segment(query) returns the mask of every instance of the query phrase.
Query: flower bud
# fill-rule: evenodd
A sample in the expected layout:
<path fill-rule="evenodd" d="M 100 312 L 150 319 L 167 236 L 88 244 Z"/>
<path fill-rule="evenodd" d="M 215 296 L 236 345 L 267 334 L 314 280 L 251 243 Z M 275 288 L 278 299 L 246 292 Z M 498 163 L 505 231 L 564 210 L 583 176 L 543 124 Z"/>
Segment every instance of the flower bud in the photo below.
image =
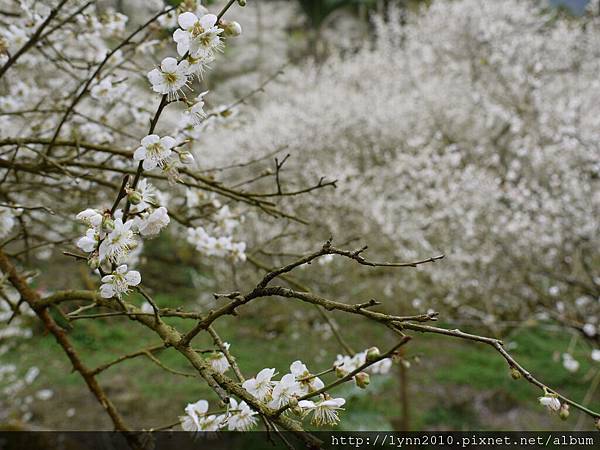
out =
<path fill-rule="evenodd" d="M 246 0 L 238 0 L 238 5 L 242 7 L 246 6 L 247 3 Z"/>
<path fill-rule="evenodd" d="M 194 162 L 194 158 L 192 154 L 190 152 L 186 151 L 182 151 L 180 152 L 179 153 L 179 159 L 182 164 L 188 165 L 193 163 Z"/>
<path fill-rule="evenodd" d="M 219 110 L 219 115 L 224 118 L 226 118 L 232 115 L 233 113 L 231 110 L 225 107 L 225 108 L 220 111 Z"/>
<path fill-rule="evenodd" d="M 129 190 L 128 193 L 128 201 L 133 205 L 138 205 L 143 199 L 142 195 L 138 192 L 134 190 Z"/>
<path fill-rule="evenodd" d="M 515 380 L 517 380 L 521 378 L 521 374 L 519 370 L 518 371 L 515 367 L 511 367 L 510 372 L 511 377 Z"/>
<path fill-rule="evenodd" d="M 559 416 L 562 420 L 566 420 L 569 416 L 569 405 L 565 403 L 563 403 L 559 411 Z"/>
<path fill-rule="evenodd" d="M 370 381 L 370 377 L 368 373 L 364 372 L 359 372 L 359 373 L 355 375 L 355 382 L 358 388 L 364 389 L 369 385 Z"/>
<path fill-rule="evenodd" d="M 101 227 L 102 225 L 102 229 L 106 232 L 110 232 L 114 230 L 114 222 L 110 214 L 105 214 L 103 217 Z"/>
<path fill-rule="evenodd" d="M 89 267 L 94 270 L 98 269 L 98 268 L 100 265 L 100 261 L 97 253 L 93 253 L 89 258 L 87 262 Z"/>
<path fill-rule="evenodd" d="M 224 27 L 224 35 L 228 37 L 235 37 L 241 35 L 242 31 L 242 27 L 239 23 L 235 21 L 231 21 L 231 22 L 226 23 Z"/>
<path fill-rule="evenodd" d="M 375 361 L 379 358 L 380 354 L 380 350 L 376 347 L 372 347 L 367 350 L 366 356 L 366 360 L 367 362 L 371 362 Z"/>
<path fill-rule="evenodd" d="M 335 373 L 337 378 L 341 378 L 345 377 L 348 373 L 347 371 L 342 368 L 342 366 L 336 366 L 335 369 Z"/>

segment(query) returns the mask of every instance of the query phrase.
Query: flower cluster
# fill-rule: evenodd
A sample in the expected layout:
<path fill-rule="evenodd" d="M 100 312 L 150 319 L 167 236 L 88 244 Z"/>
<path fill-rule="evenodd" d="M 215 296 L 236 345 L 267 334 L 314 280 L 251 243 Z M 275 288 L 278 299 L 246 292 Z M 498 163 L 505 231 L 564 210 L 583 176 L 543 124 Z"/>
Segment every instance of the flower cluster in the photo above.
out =
<path fill-rule="evenodd" d="M 246 242 L 237 242 L 233 240 L 232 234 L 234 230 L 242 221 L 244 217 L 239 217 L 226 205 L 222 205 L 218 202 L 212 202 L 216 209 L 212 215 L 210 224 L 205 227 L 188 228 L 187 233 L 187 241 L 200 252 L 209 256 L 229 257 L 234 261 L 245 261 L 246 257 L 245 253 L 246 247 Z M 196 205 L 196 199 L 190 197 L 188 203 L 191 205 Z"/>
<path fill-rule="evenodd" d="M 187 241 L 194 246 L 198 251 L 209 256 L 216 256 L 220 257 L 231 256 L 234 261 L 244 261 L 246 257 L 245 254 L 245 250 L 246 244 L 243 242 L 234 242 L 231 237 L 227 236 L 216 237 L 209 235 L 203 227 L 189 228 Z"/>
<path fill-rule="evenodd" d="M 377 358 L 379 355 L 379 350 L 375 347 L 374 347 L 358 353 L 353 356 L 343 355 L 338 355 L 334 366 L 339 376 L 344 376 L 349 373 L 354 371 L 371 359 Z M 366 369 L 366 371 L 373 374 L 387 374 L 392 366 L 392 360 L 389 358 L 384 358 L 370 365 Z"/>
<path fill-rule="evenodd" d="M 140 145 L 133 154 L 133 158 L 139 165 L 134 185 L 125 186 L 127 205 L 124 210 L 117 209 L 101 211 L 88 208 L 77 215 L 77 219 L 89 227 L 84 236 L 77 241 L 77 246 L 88 254 L 88 260 L 92 268 L 98 268 L 103 276 L 100 292 L 103 297 L 120 297 L 142 281 L 138 271 L 129 271 L 124 263 L 133 250 L 139 246 L 141 239 L 155 237 L 171 222 L 166 206 L 157 206 L 155 199 L 155 189 L 146 179 L 139 177 L 145 171 L 150 171 L 159 167 L 171 182 L 179 180 L 179 167 L 195 162 L 190 152 L 180 150 L 175 137 L 150 134 L 141 139 Z M 205 117 L 203 97 L 207 92 L 199 94 L 194 101 L 186 101 L 183 88 L 190 85 L 190 77 L 195 74 L 199 77 L 223 45 L 221 34 L 232 36 L 239 35 L 241 31 L 239 24 L 222 22 L 219 26 L 216 15 L 206 14 L 199 18 L 190 11 L 179 14 L 178 23 L 180 27 L 173 35 L 181 59 L 166 56 L 158 68 L 148 73 L 148 78 L 154 91 L 167 96 L 169 102 L 183 97 L 189 106 L 188 113 L 197 119 Z M 202 227 L 190 230 L 189 239 L 197 249 L 211 255 L 231 255 L 236 261 L 245 259 L 245 243 L 233 243 L 229 236 L 210 237 Z M 125 93 L 126 85 L 114 82 L 109 75 L 93 85 L 90 92 L 93 99 L 109 103 Z M 222 207 L 216 215 L 218 224 L 212 230 L 230 233 L 237 223 L 230 215 L 228 207 Z M 217 355 L 211 360 L 215 370 L 224 371 L 228 366 L 222 356 Z M 110 22 L 116 25 L 111 32 L 117 32 L 124 21 L 116 19 Z M 1 231 L 11 225 L 8 218 L 3 220 Z M 109 266 L 109 274 L 102 271 Z"/>
<path fill-rule="evenodd" d="M 339 421 L 338 413 L 346 401 L 342 398 L 333 398 L 321 391 L 326 387 L 319 375 L 312 374 L 305 364 L 298 360 L 291 364 L 288 372 L 277 381 L 272 379 L 276 374 L 276 368 L 265 368 L 258 372 L 255 377 L 245 380 L 241 386 L 257 400 L 274 409 L 286 407 L 301 418 L 311 416 L 311 422 L 316 426 L 336 425 Z M 388 372 L 392 362 L 389 358 L 379 359 L 379 349 L 374 347 L 351 357 L 339 356 L 332 368 L 324 373 L 334 371 L 337 377 L 342 378 L 369 361 L 366 371 L 382 374 Z M 233 422 L 237 425 L 232 426 L 226 415 L 217 420 L 216 416 L 207 414 L 204 402 L 202 416 L 206 418 L 211 427 L 222 428 L 228 423 L 229 429 L 247 429 L 252 424 L 250 410 L 244 402 L 240 414 Z M 186 416 L 182 417 L 182 427 L 188 431 L 208 431 L 204 423 L 193 414 L 194 406 L 187 405 Z M 212 368 L 221 373 L 230 368 L 226 358 L 216 352 L 208 358 Z M 359 387 L 364 388 L 369 384 L 368 373 L 360 372 L 353 377 Z M 318 395 L 317 401 L 305 398 Z"/>
<path fill-rule="evenodd" d="M 238 402 L 235 398 L 230 398 L 227 410 L 222 413 L 209 413 L 209 403 L 205 400 L 200 400 L 195 403 L 187 405 L 185 409 L 185 415 L 180 417 L 181 426 L 184 431 L 193 432 L 213 432 L 225 428 L 231 431 L 247 431 L 254 427 L 257 423 L 256 412 L 252 410 L 244 401 Z"/>
<path fill-rule="evenodd" d="M 106 298 L 119 297 L 129 292 L 131 286 L 137 286 L 141 281 L 141 277 L 138 271 L 128 271 L 127 265 L 123 263 L 134 256 L 134 252 L 140 245 L 140 238 L 150 238 L 158 235 L 162 229 L 169 225 L 170 219 L 166 207 L 156 207 L 153 201 L 153 188 L 147 180 L 141 180 L 138 190 L 127 188 L 129 203 L 133 205 L 126 218 L 123 210 L 116 210 L 113 214 L 109 210 L 102 212 L 89 208 L 79 213 L 77 219 L 89 227 L 85 235 L 77 241 L 77 246 L 89 255 L 87 257 L 90 267 L 101 270 L 102 278 L 101 295 Z M 109 273 L 102 272 L 103 268 L 109 267 Z"/>
<path fill-rule="evenodd" d="M 262 370 L 254 377 L 243 382 L 242 387 L 258 400 L 275 409 L 280 408 L 289 404 L 293 412 L 303 418 L 311 415 L 313 424 L 320 426 L 329 425 L 336 425 L 339 421 L 338 412 L 346 402 L 343 398 L 332 398 L 326 394 L 320 394 L 317 401 L 296 399 L 322 389 L 325 385 L 319 377 L 310 373 L 305 364 L 300 361 L 295 361 L 290 366 L 290 372 L 282 377 L 280 381 L 272 381 L 276 369 L 266 368 Z M 180 417 L 181 426 L 186 431 L 215 431 L 225 428 L 237 431 L 246 431 L 254 427 L 257 423 L 256 414 L 245 401 L 238 402 L 234 399 L 230 399 L 229 405 L 224 414 L 212 414 L 208 412 L 208 402 L 201 400 L 193 404 L 187 405 L 184 416 Z"/>
<path fill-rule="evenodd" d="M 279 381 L 272 380 L 276 373 L 275 369 L 271 368 L 262 369 L 256 376 L 243 382 L 242 387 L 257 400 L 274 409 L 278 409 L 289 405 L 291 411 L 302 418 L 312 416 L 311 421 L 314 425 L 321 426 L 336 425 L 339 421 L 338 413 L 346 402 L 343 398 L 332 398 L 324 393 L 319 394 L 317 400 L 299 399 L 323 389 L 325 385 L 318 375 L 311 374 L 305 364 L 300 361 L 294 361 L 290 366 L 290 372 L 281 377 Z M 223 414 L 208 412 L 208 402 L 203 400 L 187 405 L 185 409 L 185 415 L 180 418 L 181 427 L 186 431 L 215 431 L 225 428 L 229 430 L 246 431 L 254 427 L 257 423 L 256 414 L 245 401 L 239 402 L 232 398 L 227 409 Z"/>
<path fill-rule="evenodd" d="M 217 24 L 217 16 L 213 14 L 205 14 L 199 17 L 194 13 L 188 11 L 179 15 L 177 21 L 179 27 L 173 34 L 173 39 L 177 45 L 177 51 L 180 57 L 179 61 L 173 57 L 167 57 L 162 60 L 159 68 L 154 69 L 148 73 L 148 78 L 154 91 L 167 96 L 169 101 L 173 101 L 185 96 L 183 88 L 189 85 L 191 77 L 195 76 L 200 79 L 210 63 L 215 60 L 215 53 L 221 50 L 224 44 L 221 35 L 234 36 L 241 34 L 241 26 L 236 22 L 228 23 L 222 22 Z"/>

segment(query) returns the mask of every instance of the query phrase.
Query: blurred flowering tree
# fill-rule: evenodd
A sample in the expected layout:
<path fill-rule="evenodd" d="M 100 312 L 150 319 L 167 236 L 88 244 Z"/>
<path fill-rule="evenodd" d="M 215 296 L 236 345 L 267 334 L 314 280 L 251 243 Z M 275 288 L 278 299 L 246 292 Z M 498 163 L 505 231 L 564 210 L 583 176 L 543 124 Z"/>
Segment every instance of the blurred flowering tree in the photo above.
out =
<path fill-rule="evenodd" d="M 482 286 L 471 282 L 475 273 L 486 283 L 497 283 L 512 311 L 516 293 L 537 287 L 548 275 L 531 271 L 510 271 L 515 257 L 521 264 L 531 259 L 587 287 L 598 287 L 584 278 L 596 257 L 593 246 L 598 204 L 592 135 L 595 85 L 587 83 L 598 62 L 586 59 L 596 43 L 595 20 L 585 30 L 549 19 L 515 1 L 474 6 L 473 1 L 436 4 L 426 16 L 417 16 L 403 29 L 391 15 L 389 24 L 377 23 L 378 44 L 375 50 L 365 49 L 354 59 L 332 61 L 327 69 L 337 76 L 321 77 L 315 72 L 296 72 L 261 119 L 249 123 L 234 114 L 237 107 L 263 88 L 267 81 L 232 104 L 207 108 L 204 74 L 223 60 L 221 53 L 243 29 L 225 15 L 246 0 L 224 1 L 215 15 L 194 0 L 167 7 L 152 1 L 136 12 L 141 23 L 128 26 L 128 17 L 90 1 L 23 2 L 2 4 L 0 79 L 0 180 L 0 262 L 3 308 L 8 324 L 22 314 L 35 314 L 52 335 L 119 431 L 130 428 L 95 377 L 107 368 L 140 355 L 172 374 L 152 353 L 164 349 L 180 353 L 216 395 L 212 406 L 204 399 L 190 403 L 175 424 L 188 431 L 249 430 L 261 422 L 268 431 L 290 430 L 313 444 L 315 437 L 302 433 L 309 419 L 314 426 L 337 425 L 345 399 L 333 396 L 336 387 L 347 382 L 366 389 L 372 375 L 386 372 L 414 331 L 486 343 L 503 357 L 515 378 L 522 377 L 541 390 L 540 403 L 565 418 L 571 405 L 597 421 L 600 415 L 562 395 L 538 380 L 509 355 L 499 340 L 426 324 L 437 319 L 436 311 L 414 314 L 391 313 L 377 300 L 351 304 L 314 293 L 288 276 L 315 261 L 328 262 L 334 257 L 376 269 L 415 268 L 443 259 L 438 250 L 450 251 L 454 263 L 429 273 L 419 272 L 405 288 L 421 293 L 425 276 L 450 305 L 481 308 Z M 344 214 L 347 227 L 360 235 L 377 231 L 382 241 L 373 247 L 385 256 L 410 256 L 409 262 L 377 262 L 366 258 L 364 246 L 353 251 L 335 247 L 331 241 L 279 264 L 262 268 L 265 274 L 244 291 L 216 293 L 217 306 L 200 310 L 162 308 L 152 296 L 143 271 L 138 270 L 139 257 L 170 236 L 168 253 L 194 249 L 199 258 L 220 258 L 237 268 L 249 260 L 247 242 L 286 237 L 283 229 L 308 222 L 299 215 L 317 206 L 325 211 L 317 221 L 329 228 Z M 291 362 L 289 373 L 277 377 L 269 366 L 247 379 L 215 327 L 218 320 L 269 297 L 312 304 L 327 321 L 345 353 L 315 374 L 300 361 Z M 154 332 L 163 345 L 130 351 L 96 368 L 89 367 L 60 322 L 122 316 Z M 384 352 L 372 347 L 359 353 L 348 348 L 327 312 L 331 310 L 365 318 L 394 332 L 397 341 Z M 84 290 L 69 276 L 50 292 L 34 288 L 49 256 L 56 265 L 68 258 L 93 274 Z M 259 164 L 282 147 L 309 156 L 294 173 L 287 157 L 276 157 L 274 170 L 262 171 Z M 242 149 L 247 153 L 245 163 L 205 167 Z M 207 352 L 192 347 L 198 334 L 210 335 L 215 346 Z M 339 193 L 309 202 L 305 196 L 341 184 Z M 581 274 L 564 254 L 577 248 Z M 181 318 L 186 325 L 175 328 L 167 318 Z M 447 15 L 456 15 L 455 27 L 447 28 Z M 490 295 L 493 315 L 501 301 Z M 560 61 L 546 57 L 561 49 Z M 314 176 L 326 167 L 328 178 Z M 531 280 L 516 279 L 521 272 L 531 276 Z M 461 280 L 459 290 L 449 279 Z M 315 86 L 305 89 L 307 77 Z M 505 38 L 497 49 L 497 35 Z"/>
<path fill-rule="evenodd" d="M 388 22 L 375 19 L 376 44 L 369 43 L 357 54 L 335 59 L 323 66 L 291 72 L 284 83 L 269 91 L 274 101 L 262 108 L 235 133 L 210 135 L 228 149 L 223 155 L 235 155 L 240 148 L 255 154 L 282 147 L 295 156 L 289 171 L 303 182 L 325 168 L 338 182 L 338 189 L 315 198 L 325 212 L 316 225 L 342 239 L 370 235 L 369 244 L 390 257 L 414 257 L 425 252 L 447 254 L 450 261 L 397 277 L 381 273 L 388 299 L 412 299 L 413 306 L 451 312 L 456 324 L 482 323 L 499 337 L 536 320 L 557 322 L 576 332 L 588 346 L 589 359 L 598 362 L 600 296 L 599 252 L 599 149 L 597 141 L 599 95 L 597 45 L 599 37 L 598 2 L 590 2 L 588 15 L 578 20 L 560 18 L 534 2 L 439 1 L 419 14 L 408 14 L 406 26 L 400 26 L 399 11 L 393 11 Z M 565 348 L 565 368 L 575 372 L 579 366 Z M 371 287 L 372 277 L 363 283 Z"/>

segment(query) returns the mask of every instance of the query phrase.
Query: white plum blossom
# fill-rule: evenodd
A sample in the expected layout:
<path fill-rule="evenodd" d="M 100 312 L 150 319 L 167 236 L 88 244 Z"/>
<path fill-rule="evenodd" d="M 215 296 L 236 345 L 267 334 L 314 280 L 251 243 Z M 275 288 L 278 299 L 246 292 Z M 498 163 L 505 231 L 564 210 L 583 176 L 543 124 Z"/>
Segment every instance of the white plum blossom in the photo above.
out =
<path fill-rule="evenodd" d="M 246 257 L 245 253 L 246 243 L 235 243 L 230 236 L 224 236 L 216 237 L 209 235 L 207 231 L 202 227 L 197 227 L 186 230 L 188 234 L 187 241 L 191 244 L 195 246 L 196 250 L 209 256 L 215 256 L 220 257 L 231 256 L 236 261 L 244 261 Z"/>
<path fill-rule="evenodd" d="M 367 361 L 367 349 L 362 352 L 360 352 L 351 357 L 347 355 L 338 355 L 334 365 L 336 371 L 342 374 L 347 374 L 357 369 Z M 385 358 L 372 364 L 365 369 L 365 371 L 374 374 L 384 374 L 388 373 L 392 365 L 392 360 L 389 358 Z"/>
<path fill-rule="evenodd" d="M 229 402 L 229 410 L 231 414 L 227 420 L 227 426 L 229 431 L 248 431 L 256 425 L 257 421 L 256 417 L 257 413 L 250 408 L 245 401 L 242 401 L 238 404 L 237 400 L 231 398 Z"/>
<path fill-rule="evenodd" d="M 198 431 L 205 432 L 213 432 L 217 431 L 224 426 L 226 419 L 226 415 L 214 415 L 206 415 L 199 418 L 198 423 Z"/>
<path fill-rule="evenodd" d="M 177 27 L 178 23 L 177 19 L 181 11 L 188 11 L 192 12 L 199 17 L 203 15 L 208 13 L 208 9 L 201 4 L 201 0 L 194 1 L 181 2 L 177 10 L 173 10 L 161 16 L 158 20 L 162 27 L 166 29 L 172 29 Z M 169 7 L 165 7 L 166 10 Z"/>
<path fill-rule="evenodd" d="M 37 398 L 44 401 L 48 400 L 54 396 L 54 391 L 50 389 L 44 389 L 37 391 L 35 395 L 36 397 Z"/>
<path fill-rule="evenodd" d="M 600 362 L 600 349 L 593 349 L 591 353 L 591 359 L 596 362 Z"/>
<path fill-rule="evenodd" d="M 360 354 L 358 354 L 353 357 L 346 355 L 342 355 L 338 354 L 335 362 L 334 363 L 334 367 L 336 370 L 336 372 L 342 376 L 344 376 L 355 370 L 362 364 L 357 356 Z"/>
<path fill-rule="evenodd" d="M 16 51 L 22 47 L 26 43 L 29 38 L 28 34 L 24 28 L 13 25 L 9 25 L 6 29 L 1 32 L 7 44 L 9 50 L 12 52 Z"/>
<path fill-rule="evenodd" d="M 193 102 L 188 108 L 187 112 L 191 118 L 192 123 L 196 126 L 200 125 L 204 120 L 207 116 L 206 112 L 204 111 L 204 107 L 205 103 L 203 97 L 210 91 L 205 91 L 200 93 Z"/>
<path fill-rule="evenodd" d="M 270 397 L 273 387 L 275 383 L 271 379 L 275 373 L 275 368 L 264 368 L 253 378 L 248 379 L 243 382 L 242 387 L 259 400 L 263 401 Z"/>
<path fill-rule="evenodd" d="M 223 30 L 216 26 L 217 20 L 217 16 L 213 14 L 207 14 L 199 18 L 194 14 L 190 12 L 186 12 L 178 16 L 178 23 L 181 28 L 176 30 L 173 35 L 173 39 L 177 44 L 177 51 L 181 57 L 189 53 L 193 58 L 204 57 L 213 55 L 222 45 L 219 35 Z"/>
<path fill-rule="evenodd" d="M 208 415 L 209 403 L 205 400 L 200 400 L 197 402 L 192 404 L 188 404 L 185 409 L 185 415 L 179 417 L 181 426 L 184 431 L 193 432 L 198 432 L 202 431 L 207 432 L 213 432 L 218 430 L 222 426 L 225 419 L 224 416 Z"/>
<path fill-rule="evenodd" d="M 539 397 L 539 401 L 541 405 L 546 407 L 549 411 L 554 412 L 556 412 L 560 410 L 561 404 L 560 400 L 555 396 L 551 394 L 546 394 L 545 396 L 541 397 Z"/>
<path fill-rule="evenodd" d="M 154 91 L 167 96 L 170 101 L 177 99 L 178 95 L 183 93 L 182 89 L 188 84 L 188 75 L 189 63 L 185 60 L 178 62 L 174 57 L 166 57 L 161 63 L 160 68 L 153 69 L 147 75 Z"/>
<path fill-rule="evenodd" d="M 329 398 L 322 394 L 319 401 L 315 402 L 308 400 L 302 400 L 298 402 L 298 406 L 304 410 L 306 415 L 312 413 L 312 423 L 317 426 L 330 425 L 337 425 L 339 421 L 338 411 L 344 408 L 341 407 L 345 404 L 345 399 L 341 398 Z"/>
<path fill-rule="evenodd" d="M 92 87 L 90 91 L 90 94 L 93 98 L 102 102 L 110 103 L 116 100 L 121 97 L 127 88 L 127 86 L 124 82 L 118 83 L 113 83 L 112 77 L 108 76 Z"/>
<path fill-rule="evenodd" d="M 145 178 L 140 180 L 135 190 L 135 191 L 139 196 L 139 202 L 136 204 L 132 204 L 131 209 L 133 213 L 143 212 L 149 207 L 153 205 L 155 200 L 155 189 L 148 180 Z"/>
<path fill-rule="evenodd" d="M 79 239 L 76 244 L 80 249 L 87 253 L 91 253 L 97 248 L 99 241 L 99 234 L 95 229 L 91 228 L 86 231 L 86 235 Z"/>
<path fill-rule="evenodd" d="M 133 157 L 135 161 L 143 161 L 142 166 L 144 170 L 151 170 L 158 166 L 164 168 L 168 160 L 172 153 L 172 149 L 176 143 L 175 139 L 170 136 L 161 137 L 155 134 L 152 134 L 145 137 L 141 140 L 141 146 L 136 149 Z"/>
<path fill-rule="evenodd" d="M 288 404 L 293 397 L 300 397 L 303 393 L 303 388 L 292 373 L 290 373 L 283 376 L 280 381 L 276 382 L 272 392 L 272 399 L 269 405 L 273 408 L 279 408 Z"/>
<path fill-rule="evenodd" d="M 290 366 L 290 371 L 294 376 L 299 383 L 304 394 L 316 391 L 324 387 L 324 383 L 320 378 L 313 375 L 309 372 L 305 364 L 298 360 L 293 362 Z"/>
<path fill-rule="evenodd" d="M 212 369 L 221 374 L 226 372 L 230 367 L 229 361 L 223 352 L 219 351 L 211 352 L 207 357 L 208 361 Z M 229 349 L 230 344 L 224 343 L 225 348 Z"/>
<path fill-rule="evenodd" d="M 32 384 L 40 374 L 40 370 L 37 366 L 33 366 L 29 368 L 24 376 L 24 382 L 27 384 Z"/>
<path fill-rule="evenodd" d="M 213 218 L 216 223 L 216 231 L 226 235 L 230 235 L 236 226 L 237 227 L 239 225 L 239 221 L 235 214 L 231 211 L 228 205 L 224 205 L 218 209 Z"/>
<path fill-rule="evenodd" d="M 104 239 L 100 245 L 99 250 L 99 257 L 101 261 L 107 261 L 115 263 L 119 263 L 127 254 L 137 246 L 133 231 L 131 229 L 134 221 L 130 220 L 124 223 L 120 217 L 114 220 L 114 228 Z"/>
<path fill-rule="evenodd" d="M 101 297 L 108 298 L 116 297 L 120 298 L 123 295 L 129 292 L 131 286 L 137 286 L 141 281 L 141 276 L 139 272 L 134 270 L 128 271 L 127 265 L 119 265 L 112 274 L 104 276 L 102 279 L 102 284 L 100 288 Z"/>
<path fill-rule="evenodd" d="M 185 409 L 185 413 L 190 416 L 196 416 L 196 417 L 204 415 L 208 412 L 209 405 L 206 400 L 200 400 L 195 403 L 187 405 Z"/>
<path fill-rule="evenodd" d="M 184 59 L 188 62 L 188 67 L 186 72 L 188 76 L 196 76 L 199 81 L 202 80 L 204 73 L 210 68 L 209 64 L 214 61 L 215 58 L 213 54 L 208 54 L 206 55 L 198 55 L 197 57 L 193 57 L 189 55 Z"/>
<path fill-rule="evenodd" d="M 144 237 L 148 237 L 157 236 L 163 228 L 165 228 L 170 223 L 170 219 L 166 207 L 159 207 L 151 213 L 140 219 L 137 225 L 140 234 Z"/>
<path fill-rule="evenodd" d="M 151 304 L 147 301 L 144 301 L 141 306 L 140 309 L 142 312 L 147 314 L 154 313 L 154 309 Z"/>
<path fill-rule="evenodd" d="M 0 207 L 0 239 L 5 237 L 9 234 L 15 223 L 15 220 L 12 211 L 8 208 L 4 207 Z"/>
<path fill-rule="evenodd" d="M 197 421 L 198 419 L 186 414 L 187 415 L 180 416 L 179 418 L 182 429 L 187 432 L 195 432 L 199 431 L 199 427 Z"/>
<path fill-rule="evenodd" d="M 366 369 L 368 373 L 369 372 L 375 374 L 385 374 L 389 373 L 390 369 L 392 366 L 392 362 L 391 358 L 385 358 L 373 364 Z"/>
<path fill-rule="evenodd" d="M 231 244 L 230 248 L 230 252 L 232 257 L 235 262 L 242 262 L 246 261 L 246 252 L 245 254 L 246 247 L 246 243 L 244 242 L 239 242 Z"/>
<path fill-rule="evenodd" d="M 76 219 L 92 228 L 99 230 L 103 219 L 103 215 L 99 211 L 89 208 L 77 214 Z"/>
<path fill-rule="evenodd" d="M 590 337 L 594 337 L 596 335 L 597 331 L 597 329 L 595 325 L 591 323 L 586 323 L 583 327 L 582 329 L 585 334 Z"/>
<path fill-rule="evenodd" d="M 563 353 L 562 357 L 563 359 L 563 367 L 570 372 L 577 372 L 580 366 L 579 362 L 574 359 L 571 354 L 567 353 Z"/>

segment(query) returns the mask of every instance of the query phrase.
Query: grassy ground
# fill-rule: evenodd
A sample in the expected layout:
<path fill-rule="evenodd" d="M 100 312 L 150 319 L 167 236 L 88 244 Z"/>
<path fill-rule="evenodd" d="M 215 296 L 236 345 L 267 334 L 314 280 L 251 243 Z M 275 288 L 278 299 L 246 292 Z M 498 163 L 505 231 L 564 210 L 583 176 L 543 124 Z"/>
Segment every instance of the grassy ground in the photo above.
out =
<path fill-rule="evenodd" d="M 413 429 L 462 430 L 518 429 L 574 429 L 578 414 L 565 423 L 549 415 L 537 404 L 537 397 L 542 393 L 523 380 L 513 381 L 502 358 L 487 346 L 432 336 L 418 336 L 406 348 L 411 367 L 406 371 L 410 396 L 410 425 Z M 336 340 L 318 331 L 304 332 L 313 328 L 318 319 L 312 308 L 301 306 L 289 314 L 266 314 L 262 311 L 243 310 L 240 318 L 228 318 L 219 323 L 218 332 L 229 342 L 243 372 L 250 376 L 265 367 L 275 367 L 282 375 L 294 359 L 301 359 L 315 372 L 329 367 L 339 350 Z M 174 422 L 187 403 L 201 398 L 216 399 L 199 378 L 170 375 L 145 358 L 136 358 L 111 368 L 100 375 L 99 380 L 132 426 L 139 427 L 156 427 Z M 110 424 L 77 375 L 72 373 L 65 357 L 50 336 L 44 336 L 39 329 L 33 337 L 8 354 L 8 359 L 22 367 L 37 365 L 42 373 L 30 389 L 50 388 L 55 392 L 52 401 L 35 401 L 33 423 L 43 427 L 63 429 L 85 429 L 110 428 Z M 578 374 L 569 374 L 552 356 L 556 349 L 565 349 L 568 344 L 562 337 L 537 330 L 524 330 L 513 336 L 514 356 L 543 381 L 579 401 L 585 397 L 589 384 L 589 365 L 582 354 L 574 355 L 583 362 Z M 343 386 L 336 392 L 349 400 L 340 427 L 349 430 L 389 430 L 399 426 L 401 413 L 399 371 L 397 367 L 389 376 L 372 376 L 372 382 L 367 390 L 360 390 L 351 385 Z M 70 335 L 78 349 L 85 350 L 86 362 L 91 367 L 107 362 L 124 353 L 160 343 L 155 337 L 141 326 L 124 319 L 78 320 Z M 346 326 L 341 315 L 339 321 L 345 336 L 358 350 L 375 344 L 384 350 L 394 338 L 378 326 L 355 319 Z M 174 350 L 165 350 L 157 355 L 166 366 L 175 370 L 193 373 L 186 363 Z M 211 340 L 205 336 L 199 336 L 194 343 L 197 348 L 211 348 Z M 171 298 L 157 297 L 160 306 L 176 306 Z M 184 328 L 191 325 L 174 318 L 173 324 Z M 592 403 L 599 404 L 597 395 Z M 70 408 L 72 417 L 65 415 Z"/>

